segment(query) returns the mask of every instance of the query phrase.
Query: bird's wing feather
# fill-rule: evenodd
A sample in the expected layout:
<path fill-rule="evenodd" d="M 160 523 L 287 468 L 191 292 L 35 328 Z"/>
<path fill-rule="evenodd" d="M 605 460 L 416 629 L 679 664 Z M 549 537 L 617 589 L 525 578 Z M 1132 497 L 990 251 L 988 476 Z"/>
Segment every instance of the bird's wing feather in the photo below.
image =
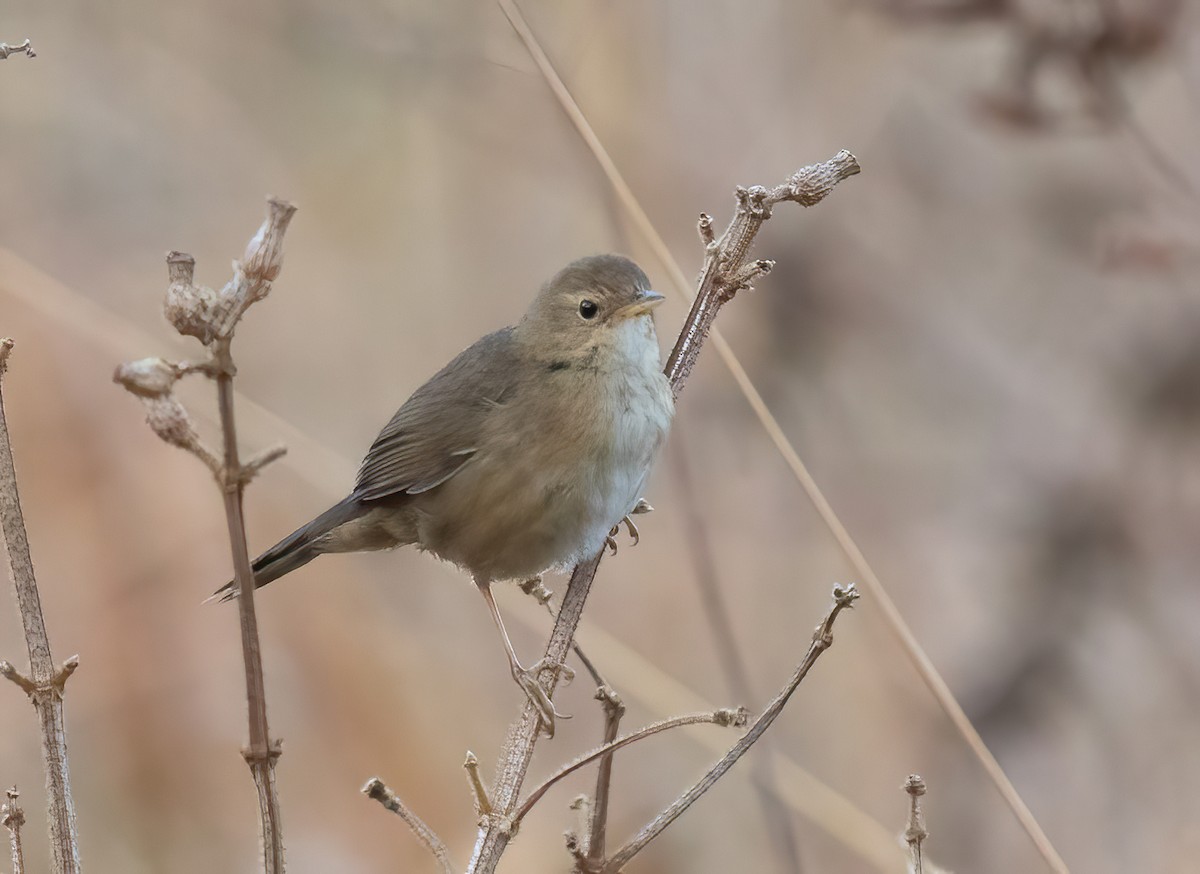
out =
<path fill-rule="evenodd" d="M 361 465 L 353 495 L 360 500 L 373 500 L 401 494 L 417 495 L 441 485 L 469 463 L 476 451 L 477 440 L 486 417 L 501 405 L 505 396 L 514 389 L 518 373 L 511 327 L 483 337 L 444 367 L 410 397 L 378 435 Z"/>

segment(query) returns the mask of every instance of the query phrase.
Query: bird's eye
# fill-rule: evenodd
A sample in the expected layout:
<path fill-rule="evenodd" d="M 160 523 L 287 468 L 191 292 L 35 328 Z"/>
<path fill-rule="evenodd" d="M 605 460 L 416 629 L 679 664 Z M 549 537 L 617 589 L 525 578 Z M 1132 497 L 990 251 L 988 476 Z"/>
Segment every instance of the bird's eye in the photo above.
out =
<path fill-rule="evenodd" d="M 579 305 L 579 310 L 580 316 L 586 320 L 594 318 L 598 312 L 599 308 L 595 302 L 589 299 L 583 299 Z"/>

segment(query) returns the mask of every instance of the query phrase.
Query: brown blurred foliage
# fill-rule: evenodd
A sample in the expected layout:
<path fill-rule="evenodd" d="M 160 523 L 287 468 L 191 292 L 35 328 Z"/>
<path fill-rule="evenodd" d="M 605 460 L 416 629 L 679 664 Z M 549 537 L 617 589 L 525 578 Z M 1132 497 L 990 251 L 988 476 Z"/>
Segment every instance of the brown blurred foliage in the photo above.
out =
<path fill-rule="evenodd" d="M 1168 258 L 1099 258 L 1115 226 L 1144 243 L 1165 223 L 1186 245 L 1199 207 L 1178 175 L 1200 130 L 1194 11 L 1185 3 L 1139 63 L 1111 65 L 1124 98 L 1111 123 L 1018 133 L 972 110 L 1012 60 L 1012 31 L 996 24 L 909 26 L 871 4 L 526 2 L 525 14 L 685 269 L 700 269 L 695 215 L 727 217 L 734 184 L 770 183 L 845 146 L 861 158 L 865 176 L 813 212 L 779 214 L 757 245 L 779 268 L 723 316 L 724 328 L 821 484 L 1055 843 L 1076 871 L 1191 871 L 1197 852 L 1200 508 L 1200 332 L 1194 247 L 1167 247 Z M 239 330 L 240 435 L 249 453 L 282 439 L 291 451 L 249 489 L 251 547 L 264 547 L 343 495 L 374 433 L 412 389 L 468 342 L 519 315 L 540 281 L 572 257 L 613 248 L 640 258 L 657 283 L 667 279 L 626 227 L 599 173 L 497 9 L 478 3 L 14 3 L 6 7 L 4 39 L 31 38 L 39 56 L 1 63 L 0 331 L 19 341 L 5 388 L 30 536 L 55 654 L 82 653 L 66 706 L 85 863 L 93 871 L 255 871 L 255 800 L 238 753 L 246 726 L 234 611 L 198 603 L 230 575 L 220 503 L 201 464 L 158 443 L 110 377 L 116 362 L 141 355 L 187 356 L 160 320 L 166 250 L 195 254 L 198 283 L 222 282 L 271 192 L 298 202 L 282 277 Z M 286 740 L 280 775 L 290 871 L 432 870 L 424 852 L 398 822 L 357 793 L 364 778 L 377 772 L 465 858 L 475 825 L 459 764 L 470 747 L 488 773 L 518 700 L 477 595 L 454 568 L 408 552 L 322 558 L 259 599 L 273 730 Z M 704 355 L 678 414 L 721 581 L 759 700 L 730 701 L 692 579 L 674 464 L 659 465 L 639 545 L 603 565 L 580 639 L 604 668 L 603 630 L 714 703 L 759 706 L 795 665 L 844 563 L 716 359 Z M 775 728 L 774 744 L 883 823 L 904 830 L 904 775 L 925 776 L 926 855 L 957 872 L 1040 870 L 1028 843 L 900 655 L 877 610 L 865 600 Z M 643 872 L 779 869 L 745 768 L 719 787 L 635 864 Z M 713 756 L 686 736 L 652 740 L 617 759 L 610 840 L 620 840 L 672 798 Z M 9 688 L 0 693 L 0 780 L 22 786 L 29 870 L 41 870 L 38 740 L 27 702 Z M 552 792 L 508 853 L 510 871 L 563 870 L 567 802 L 583 780 Z M 576 716 L 534 760 L 541 775 L 594 741 L 601 723 L 587 683 L 575 682 L 559 706 Z M 803 818 L 793 822 L 805 871 L 876 871 Z M 665 695 L 641 671 L 614 672 L 632 727 L 663 715 Z M 535 650 L 550 621 L 512 589 L 499 593 L 522 653 Z M 0 610 L 0 658 L 21 655 L 19 622 Z M 660 334 L 671 337 L 685 310 L 677 301 L 661 309 Z"/>

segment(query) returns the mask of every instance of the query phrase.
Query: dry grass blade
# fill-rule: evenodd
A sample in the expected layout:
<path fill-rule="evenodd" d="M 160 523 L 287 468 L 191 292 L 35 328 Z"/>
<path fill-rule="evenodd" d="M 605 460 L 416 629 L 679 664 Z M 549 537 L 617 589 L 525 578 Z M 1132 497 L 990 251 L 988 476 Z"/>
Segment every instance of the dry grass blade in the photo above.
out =
<path fill-rule="evenodd" d="M 817 485 L 724 337 L 714 328 L 710 339 L 761 423 L 872 598 L 883 610 L 885 619 L 920 676 L 986 772 L 1050 868 L 1065 874 L 1069 869 L 965 713 L 942 677 L 933 665 L 867 561 Z M 692 296 L 688 280 L 555 69 L 513 0 L 496 0 L 525 45 L 550 88 L 604 172 L 623 207 L 655 255 L 668 272 L 677 291 L 690 300 Z"/>

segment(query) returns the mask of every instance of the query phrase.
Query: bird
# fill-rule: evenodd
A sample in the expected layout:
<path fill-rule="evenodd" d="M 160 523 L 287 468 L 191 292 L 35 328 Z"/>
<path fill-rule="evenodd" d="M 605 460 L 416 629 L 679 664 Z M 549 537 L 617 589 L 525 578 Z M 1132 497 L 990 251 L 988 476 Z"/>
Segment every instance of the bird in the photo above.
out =
<path fill-rule="evenodd" d="M 486 335 L 455 357 L 408 398 L 378 435 L 363 459 L 351 494 L 262 553 L 251 565 L 257 589 L 325 554 L 385 549 L 413 545 L 466 571 L 481 592 L 504 645 L 512 676 L 538 711 L 541 729 L 552 736 L 556 712 L 536 676 L 546 665 L 540 662 L 527 670 L 519 661 L 490 588 L 495 581 L 532 579 L 549 570 L 568 568 L 602 551 L 612 532 L 638 506 L 655 458 L 666 439 L 674 412 L 673 392 L 663 370 L 653 311 L 663 300 L 636 262 L 618 254 L 602 254 L 574 260 L 543 285 L 518 323 Z M 234 581 L 215 592 L 213 599 L 228 600 L 238 594 Z"/>

